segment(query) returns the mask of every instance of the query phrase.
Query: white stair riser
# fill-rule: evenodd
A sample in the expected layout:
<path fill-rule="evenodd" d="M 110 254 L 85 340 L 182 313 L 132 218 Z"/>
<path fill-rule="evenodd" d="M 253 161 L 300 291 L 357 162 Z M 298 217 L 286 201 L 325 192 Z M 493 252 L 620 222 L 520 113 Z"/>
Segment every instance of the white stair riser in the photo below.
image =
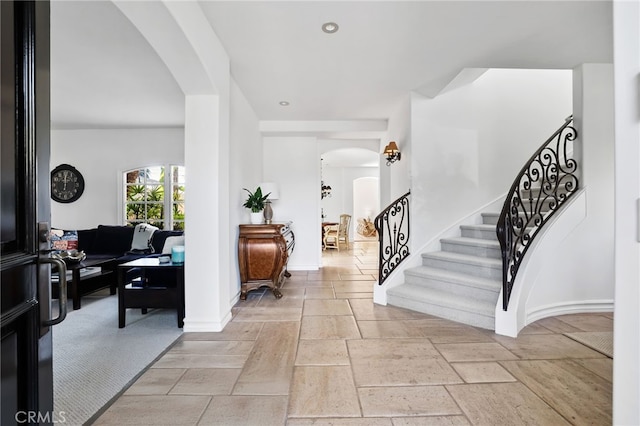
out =
<path fill-rule="evenodd" d="M 499 296 L 500 288 L 498 287 L 492 289 L 475 287 L 459 283 L 455 283 L 447 281 L 443 281 L 432 278 L 428 278 L 421 276 L 415 275 L 405 272 L 405 283 L 410 284 L 417 285 L 436 290 L 446 292 L 462 297 L 471 298 L 475 300 L 481 300 L 487 302 L 491 302 L 495 303 Z"/>
<path fill-rule="evenodd" d="M 484 239 L 491 240 L 497 240 L 496 230 L 494 228 L 486 229 L 482 229 L 462 227 L 461 230 L 461 236 L 463 237 Z"/>
<path fill-rule="evenodd" d="M 499 213 L 483 213 L 482 216 L 483 224 L 490 225 L 497 225 L 498 220 L 500 215 Z"/>
<path fill-rule="evenodd" d="M 459 309 L 434 304 L 427 301 L 412 299 L 408 299 L 396 296 L 389 291 L 387 300 L 389 304 L 400 307 L 440 317 L 461 323 L 491 330 L 495 329 L 495 320 L 493 317 L 457 310 Z"/>
<path fill-rule="evenodd" d="M 499 247 L 494 248 L 492 247 L 488 247 L 465 244 L 460 244 L 452 242 L 447 242 L 443 241 L 441 244 L 442 251 L 446 251 L 451 252 L 472 255 L 480 257 L 501 259 L 501 251 Z"/>
<path fill-rule="evenodd" d="M 450 271 L 463 273 L 479 277 L 501 280 L 502 276 L 501 267 L 497 267 L 480 265 L 451 261 L 444 259 L 429 257 L 427 253 L 426 255 L 423 255 L 423 265 L 442 269 Z"/>

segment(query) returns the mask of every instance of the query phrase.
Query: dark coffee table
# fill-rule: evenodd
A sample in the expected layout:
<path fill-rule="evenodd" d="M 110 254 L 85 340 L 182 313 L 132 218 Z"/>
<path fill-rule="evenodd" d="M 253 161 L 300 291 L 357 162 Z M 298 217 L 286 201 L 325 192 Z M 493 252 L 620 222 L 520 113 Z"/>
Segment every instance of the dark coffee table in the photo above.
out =
<path fill-rule="evenodd" d="M 115 280 L 110 283 L 103 278 L 106 275 L 112 274 L 113 270 L 103 267 L 108 266 L 116 259 L 112 258 L 104 258 L 100 259 L 86 259 L 77 263 L 66 263 L 67 271 L 72 271 L 72 276 L 71 281 L 68 285 L 68 296 L 70 296 L 73 302 L 73 309 L 77 310 L 81 308 L 81 297 L 86 294 L 95 291 L 108 285 L 110 286 L 110 294 L 114 295 L 116 291 L 115 284 Z M 87 276 L 81 276 L 81 270 L 89 267 L 101 267 L 101 271 Z"/>
<path fill-rule="evenodd" d="M 177 310 L 177 320 L 179 329 L 184 327 L 184 264 L 168 263 L 160 263 L 158 258 L 143 258 L 118 265 L 118 302 L 119 328 L 124 328 L 126 323 L 126 308 L 141 308 L 145 314 L 147 308 L 173 308 Z M 154 271 L 154 282 L 149 282 L 146 276 L 150 271 Z M 163 279 L 158 279 L 159 274 Z"/>

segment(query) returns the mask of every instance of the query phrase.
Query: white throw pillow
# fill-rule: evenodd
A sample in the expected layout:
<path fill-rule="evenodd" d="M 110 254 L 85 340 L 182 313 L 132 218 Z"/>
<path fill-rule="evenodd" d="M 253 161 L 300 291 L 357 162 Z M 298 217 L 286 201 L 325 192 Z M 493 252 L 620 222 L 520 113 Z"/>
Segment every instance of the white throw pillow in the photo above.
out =
<path fill-rule="evenodd" d="M 184 235 L 180 236 L 170 236 L 166 238 L 165 242 L 163 247 L 162 254 L 171 254 L 172 248 L 174 246 L 183 246 L 184 244 Z"/>
<path fill-rule="evenodd" d="M 153 234 L 158 228 L 154 226 L 147 224 L 137 224 L 135 227 L 134 233 L 132 241 L 131 250 L 153 250 L 151 243 L 151 241 Z"/>

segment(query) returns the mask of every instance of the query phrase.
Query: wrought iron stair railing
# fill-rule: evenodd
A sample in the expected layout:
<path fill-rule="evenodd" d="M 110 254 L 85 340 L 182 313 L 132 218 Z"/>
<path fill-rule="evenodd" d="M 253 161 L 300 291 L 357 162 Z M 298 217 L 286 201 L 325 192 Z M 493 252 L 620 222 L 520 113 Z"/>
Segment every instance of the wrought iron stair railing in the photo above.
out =
<path fill-rule="evenodd" d="M 577 136 L 577 131 L 572 127 L 573 117 L 569 116 L 565 122 L 532 156 L 516 177 L 507 196 L 496 227 L 496 231 L 501 248 L 503 268 L 503 310 L 507 310 L 515 278 L 524 256 L 537 234 L 559 208 L 577 191 L 579 183 L 576 175 L 578 164 L 572 157 L 573 142 Z"/>
<path fill-rule="evenodd" d="M 377 216 L 374 221 L 374 225 L 378 233 L 379 239 L 379 285 L 381 285 L 403 260 L 409 256 L 409 238 L 410 234 L 409 219 L 409 191 L 405 194 L 394 201 Z"/>

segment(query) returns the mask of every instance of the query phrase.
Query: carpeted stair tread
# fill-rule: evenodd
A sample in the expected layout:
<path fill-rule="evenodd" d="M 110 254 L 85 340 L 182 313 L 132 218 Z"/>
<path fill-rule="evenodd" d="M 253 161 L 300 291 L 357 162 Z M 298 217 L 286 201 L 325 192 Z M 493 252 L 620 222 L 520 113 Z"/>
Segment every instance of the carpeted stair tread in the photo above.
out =
<path fill-rule="evenodd" d="M 451 238 L 444 238 L 440 240 L 441 242 L 471 246 L 483 247 L 490 248 L 495 248 L 499 249 L 500 247 L 498 240 L 491 240 L 475 238 L 467 237 L 455 237 Z"/>
<path fill-rule="evenodd" d="M 499 293 L 502 285 L 501 281 L 488 278 L 479 277 L 463 273 L 450 271 L 438 268 L 423 266 L 417 267 L 405 270 L 405 275 L 412 275 L 426 279 L 430 279 L 463 285 L 471 287 L 493 290 Z"/>
<path fill-rule="evenodd" d="M 456 263 L 468 264 L 492 268 L 498 269 L 502 269 L 502 262 L 500 259 L 488 258 L 482 257 L 450 252 L 439 251 L 435 252 L 422 253 L 422 259 L 428 259 L 428 258 Z"/>

